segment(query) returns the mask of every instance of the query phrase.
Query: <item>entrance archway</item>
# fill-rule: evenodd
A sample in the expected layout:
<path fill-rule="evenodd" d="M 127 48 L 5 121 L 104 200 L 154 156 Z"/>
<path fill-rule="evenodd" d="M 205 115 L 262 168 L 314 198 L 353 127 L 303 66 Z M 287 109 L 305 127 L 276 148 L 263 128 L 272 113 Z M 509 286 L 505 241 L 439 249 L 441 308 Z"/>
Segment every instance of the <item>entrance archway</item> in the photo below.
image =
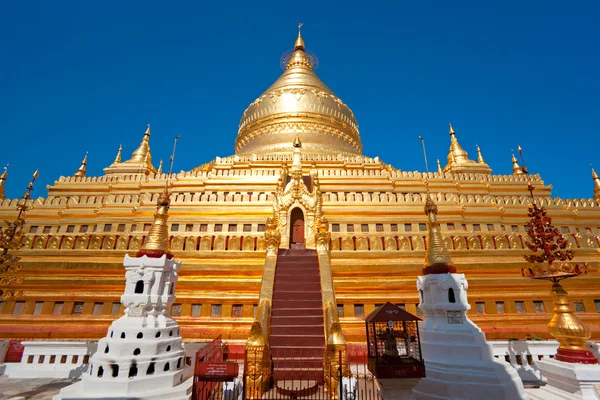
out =
<path fill-rule="evenodd" d="M 291 223 L 290 226 L 290 247 L 294 244 L 304 246 L 305 240 L 305 236 L 304 229 L 305 225 L 304 220 L 304 216 L 303 211 L 297 207 L 292 210 L 290 218 Z"/>

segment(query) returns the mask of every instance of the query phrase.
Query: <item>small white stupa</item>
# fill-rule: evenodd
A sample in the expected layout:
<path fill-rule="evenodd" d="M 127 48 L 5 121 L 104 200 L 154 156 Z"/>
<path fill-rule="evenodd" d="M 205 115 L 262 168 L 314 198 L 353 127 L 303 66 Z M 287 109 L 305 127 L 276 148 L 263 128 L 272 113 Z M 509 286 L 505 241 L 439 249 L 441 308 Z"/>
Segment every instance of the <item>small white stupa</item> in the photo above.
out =
<path fill-rule="evenodd" d="M 146 242 L 134 258 L 125 254 L 126 284 L 125 291 L 120 300 L 125 307 L 125 314 L 111 324 L 106 337 L 99 340 L 97 351 L 91 358 L 88 372 L 82 376 L 82 380 L 62 390 L 53 400 L 88 399 L 159 399 L 188 400 L 191 395 L 193 378 L 186 367 L 185 354 L 178 324 L 169 316 L 169 310 L 175 299 L 175 288 L 181 263 L 174 260 L 169 248 L 167 223 L 169 204 L 169 194 L 166 188 L 159 198 L 153 224 L 148 234 Z"/>
<path fill-rule="evenodd" d="M 426 261 L 422 276 L 418 277 L 417 286 L 420 296 L 419 306 L 424 313 L 424 321 L 420 326 L 420 334 L 423 357 L 425 361 L 426 376 L 413 389 L 413 396 L 418 400 L 448 399 L 475 400 L 516 400 L 528 398 L 517 372 L 510 364 L 498 361 L 492 356 L 492 346 L 486 342 L 484 332 L 467 317 L 466 313 L 470 308 L 467 299 L 468 284 L 464 274 L 457 274 L 448 252 L 444 245 L 437 218 L 437 206 L 428 194 L 425 207 L 425 211 L 429 219 L 429 232 Z"/>

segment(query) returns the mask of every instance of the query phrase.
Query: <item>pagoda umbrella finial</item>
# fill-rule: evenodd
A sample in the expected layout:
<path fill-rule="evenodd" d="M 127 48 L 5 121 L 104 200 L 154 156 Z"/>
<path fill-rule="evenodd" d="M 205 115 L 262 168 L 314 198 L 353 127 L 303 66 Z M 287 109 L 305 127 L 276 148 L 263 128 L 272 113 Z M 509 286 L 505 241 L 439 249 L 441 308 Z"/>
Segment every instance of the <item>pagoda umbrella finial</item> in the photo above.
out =
<path fill-rule="evenodd" d="M 512 154 L 512 166 L 513 174 L 515 175 L 519 175 L 526 174 L 518 163 L 517 159 L 515 156 L 514 151 Z"/>
<path fill-rule="evenodd" d="M 121 163 L 122 151 L 122 143 L 119 147 L 118 152 L 113 162 L 114 163 Z"/>
<path fill-rule="evenodd" d="M 300 23 L 298 25 L 298 36 L 295 43 L 294 48 L 294 50 L 305 50 L 305 46 L 304 41 L 301 34 L 301 28 L 303 25 L 304 24 Z"/>
<path fill-rule="evenodd" d="M 5 197 L 5 184 L 7 177 L 7 172 L 9 164 L 7 164 L 4 168 L 4 170 L 2 174 L 0 176 L 0 200 L 3 200 Z"/>
<path fill-rule="evenodd" d="M 86 173 L 86 169 L 88 152 L 86 152 L 81 164 L 81 165 L 73 176 L 76 177 L 85 177 Z"/>
<path fill-rule="evenodd" d="M 437 218 L 438 208 L 428 192 L 424 209 L 425 213 L 428 217 L 429 233 L 427 243 L 425 266 L 422 271 L 423 275 L 435 274 L 456 273 L 456 269 L 444 244 L 443 239 Z"/>

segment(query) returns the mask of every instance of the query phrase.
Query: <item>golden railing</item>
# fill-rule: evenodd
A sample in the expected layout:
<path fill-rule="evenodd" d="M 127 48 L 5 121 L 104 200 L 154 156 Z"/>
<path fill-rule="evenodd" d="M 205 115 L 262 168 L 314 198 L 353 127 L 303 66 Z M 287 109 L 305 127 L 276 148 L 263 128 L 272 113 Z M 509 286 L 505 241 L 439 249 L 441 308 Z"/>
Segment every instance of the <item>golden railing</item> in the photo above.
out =
<path fill-rule="evenodd" d="M 340 324 L 337 309 L 331 269 L 329 244 L 331 236 L 327 219 L 321 215 L 317 215 L 315 239 L 319 264 L 324 320 L 324 326 L 325 334 L 324 373 L 325 389 L 329 394 L 332 400 L 338 400 L 338 390 L 341 370 L 343 376 L 350 376 L 350 371 L 348 366 L 347 345 Z"/>
<path fill-rule="evenodd" d="M 273 217 L 269 217 L 267 221 L 267 229 L 265 233 L 266 249 L 267 250 L 264 267 L 259 300 L 259 305 L 256 317 L 252 325 L 250 334 L 246 344 L 246 351 L 247 357 L 245 366 L 248 378 L 246 388 L 246 399 L 260 399 L 266 390 L 270 377 L 271 371 L 269 367 L 271 358 L 269 343 L 271 316 L 271 307 L 278 251 L 281 236 L 277 229 L 277 223 Z"/>

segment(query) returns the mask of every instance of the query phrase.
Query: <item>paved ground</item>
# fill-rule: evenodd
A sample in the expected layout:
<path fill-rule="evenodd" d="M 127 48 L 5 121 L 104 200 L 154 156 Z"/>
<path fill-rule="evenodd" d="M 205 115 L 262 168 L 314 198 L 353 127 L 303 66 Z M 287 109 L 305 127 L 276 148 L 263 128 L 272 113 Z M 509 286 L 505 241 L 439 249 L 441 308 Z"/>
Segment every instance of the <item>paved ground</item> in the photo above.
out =
<path fill-rule="evenodd" d="M 0 400 L 18 399 L 35 400 L 51 400 L 53 396 L 59 393 L 60 389 L 71 384 L 76 380 L 72 379 L 10 379 L 6 376 L 0 376 Z"/>

